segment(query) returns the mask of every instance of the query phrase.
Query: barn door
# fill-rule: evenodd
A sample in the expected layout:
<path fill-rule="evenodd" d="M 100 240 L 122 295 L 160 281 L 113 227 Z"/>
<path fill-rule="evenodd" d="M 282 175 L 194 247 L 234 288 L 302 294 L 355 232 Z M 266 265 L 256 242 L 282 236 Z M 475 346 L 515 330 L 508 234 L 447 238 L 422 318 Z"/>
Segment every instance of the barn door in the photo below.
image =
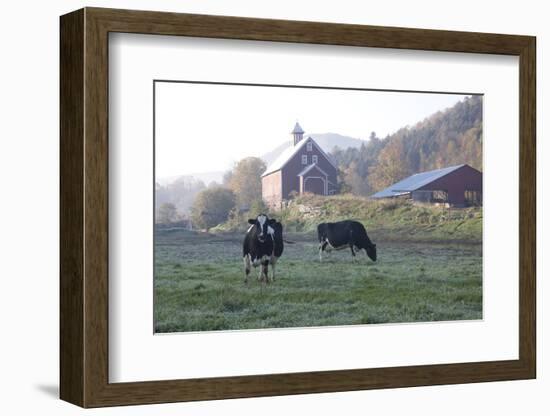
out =
<path fill-rule="evenodd" d="M 325 179 L 320 177 L 308 177 L 304 179 L 304 191 L 307 192 L 316 194 L 321 195 L 325 195 Z"/>

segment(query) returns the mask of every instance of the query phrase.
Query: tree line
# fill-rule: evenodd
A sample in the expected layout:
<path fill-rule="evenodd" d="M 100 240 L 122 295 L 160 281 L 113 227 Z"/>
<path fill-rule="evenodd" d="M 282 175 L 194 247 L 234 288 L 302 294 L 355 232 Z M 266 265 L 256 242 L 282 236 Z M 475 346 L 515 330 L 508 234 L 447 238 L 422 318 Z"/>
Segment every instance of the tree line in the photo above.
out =
<path fill-rule="evenodd" d="M 207 185 L 202 181 L 191 176 L 182 176 L 171 183 L 166 185 L 162 185 L 158 183 L 155 184 L 155 206 L 156 204 L 155 222 L 163 224 L 172 223 L 183 220 L 187 218 L 195 199 L 200 192 L 207 188 Z"/>
<path fill-rule="evenodd" d="M 156 195 L 156 223 L 166 224 L 184 221 L 191 222 L 194 227 L 208 229 L 226 221 L 230 218 L 234 219 L 249 211 L 266 211 L 261 196 L 261 174 L 266 170 L 266 165 L 262 159 L 255 157 L 248 157 L 241 160 L 230 170 L 225 173 L 221 184 L 214 182 L 207 186 L 202 182 L 190 177 L 183 177 L 171 184 L 164 187 L 157 184 Z"/>
<path fill-rule="evenodd" d="M 266 169 L 266 164 L 262 159 L 255 157 L 247 157 L 236 163 L 233 168 L 225 173 L 222 184 L 210 188 L 200 193 L 195 200 L 191 210 L 191 219 L 198 227 L 207 229 L 213 227 L 230 219 L 237 221 L 246 213 L 253 210 L 259 213 L 266 210 L 262 200 L 262 192 L 261 175 Z"/>
<path fill-rule="evenodd" d="M 339 178 L 340 192 L 348 192 L 358 195 L 370 195 L 412 174 L 465 163 L 481 171 L 482 167 L 482 97 L 472 96 L 464 99 L 445 111 L 440 111 L 411 127 L 405 127 L 381 140 L 372 132 L 369 139 L 358 148 L 339 149 L 335 147 L 330 153 L 339 168 Z"/>

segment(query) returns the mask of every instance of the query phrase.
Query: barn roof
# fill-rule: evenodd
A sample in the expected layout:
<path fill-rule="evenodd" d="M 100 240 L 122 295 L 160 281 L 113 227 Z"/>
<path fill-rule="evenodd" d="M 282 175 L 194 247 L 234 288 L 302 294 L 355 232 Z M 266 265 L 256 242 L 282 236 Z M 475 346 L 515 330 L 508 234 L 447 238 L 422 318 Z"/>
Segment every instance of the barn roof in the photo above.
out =
<path fill-rule="evenodd" d="M 403 195 L 423 187 L 436 180 L 467 165 L 461 164 L 462 165 L 453 166 L 415 174 L 408 177 L 372 195 L 371 198 L 383 198 Z"/>
<path fill-rule="evenodd" d="M 315 163 L 314 163 L 305 167 L 297 176 L 303 176 L 305 175 L 314 168 L 315 168 L 319 171 L 326 176 L 328 176 L 328 174 L 324 171 Z"/>
<path fill-rule="evenodd" d="M 262 175 L 262 177 L 266 176 L 283 168 L 286 164 L 289 161 L 300 151 L 305 144 L 309 141 L 313 142 L 318 149 L 332 165 L 336 168 L 333 161 L 314 140 L 310 136 L 306 139 L 302 140 L 295 145 L 291 145 L 287 148 L 268 166 L 266 170 Z"/>

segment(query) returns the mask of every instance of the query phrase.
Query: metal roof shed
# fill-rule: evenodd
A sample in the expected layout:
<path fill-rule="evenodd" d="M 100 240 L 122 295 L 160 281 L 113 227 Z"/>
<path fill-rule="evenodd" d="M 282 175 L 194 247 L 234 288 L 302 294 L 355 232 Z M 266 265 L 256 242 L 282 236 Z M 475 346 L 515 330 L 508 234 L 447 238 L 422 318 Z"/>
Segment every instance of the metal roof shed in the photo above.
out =
<path fill-rule="evenodd" d="M 464 206 L 476 203 L 481 203 L 482 183 L 482 173 L 466 164 L 460 165 L 414 174 L 372 195 L 371 198 L 377 199 L 384 198 L 389 198 L 407 195 L 416 200 L 428 202 L 446 202 L 454 206 Z"/>

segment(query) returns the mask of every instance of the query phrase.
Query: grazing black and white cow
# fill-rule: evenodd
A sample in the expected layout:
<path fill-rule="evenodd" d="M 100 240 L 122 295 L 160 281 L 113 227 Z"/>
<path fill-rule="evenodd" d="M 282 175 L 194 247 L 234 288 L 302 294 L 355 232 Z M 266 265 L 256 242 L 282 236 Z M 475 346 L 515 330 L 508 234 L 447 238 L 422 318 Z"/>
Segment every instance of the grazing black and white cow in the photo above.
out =
<path fill-rule="evenodd" d="M 255 219 L 249 219 L 247 223 L 252 224 L 247 231 L 243 243 L 243 256 L 245 271 L 245 283 L 248 283 L 248 276 L 252 266 L 256 267 L 261 264 L 260 280 L 269 283 L 268 274 L 268 266 L 274 255 L 274 232 L 273 225 L 277 222 L 273 219 L 269 219 L 266 214 L 261 214 Z"/>
<path fill-rule="evenodd" d="M 376 244 L 373 244 L 367 234 L 363 225 L 356 221 L 347 220 L 333 223 L 322 223 L 318 225 L 319 253 L 320 260 L 322 261 L 322 252 L 334 249 L 341 249 L 346 247 L 350 248 L 353 258 L 355 258 L 355 250 L 360 250 L 364 249 L 369 258 L 376 262 L 377 257 Z"/>

